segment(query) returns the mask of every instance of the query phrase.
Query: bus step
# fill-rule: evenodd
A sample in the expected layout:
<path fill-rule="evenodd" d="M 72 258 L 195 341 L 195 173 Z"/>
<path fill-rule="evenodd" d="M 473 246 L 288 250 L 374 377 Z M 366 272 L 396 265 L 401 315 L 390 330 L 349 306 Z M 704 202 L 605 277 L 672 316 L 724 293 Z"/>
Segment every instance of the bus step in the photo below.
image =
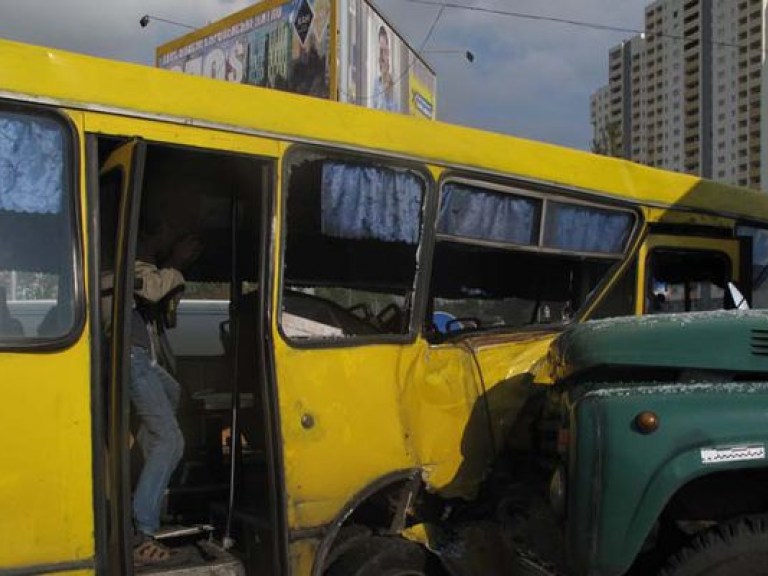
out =
<path fill-rule="evenodd" d="M 179 566 L 161 568 L 157 567 L 153 568 L 147 567 L 135 569 L 135 574 L 143 576 L 148 575 L 159 576 L 246 576 L 244 565 L 234 556 L 212 542 L 206 541 L 200 541 L 194 546 L 185 547 L 179 551 L 189 557 L 189 561 Z"/>
<path fill-rule="evenodd" d="M 192 536 L 206 536 L 210 534 L 215 530 L 213 526 L 209 524 L 195 524 L 197 525 L 185 526 L 174 526 L 166 527 L 157 532 L 153 537 L 157 540 L 171 540 L 181 538 L 188 538 Z"/>

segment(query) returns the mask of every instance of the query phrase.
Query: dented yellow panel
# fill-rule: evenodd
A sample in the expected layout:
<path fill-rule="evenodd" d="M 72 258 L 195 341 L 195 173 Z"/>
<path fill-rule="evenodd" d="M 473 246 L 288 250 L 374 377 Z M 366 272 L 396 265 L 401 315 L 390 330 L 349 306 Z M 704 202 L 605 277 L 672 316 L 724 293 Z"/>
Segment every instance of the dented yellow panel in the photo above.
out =
<path fill-rule="evenodd" d="M 275 332 L 277 369 L 290 526 L 293 530 L 330 523 L 359 491 L 395 470 L 420 469 L 427 489 L 446 497 L 473 497 L 502 441 L 530 393 L 535 372 L 555 335 L 538 333 L 512 342 L 505 340 L 431 346 L 421 339 L 412 344 L 310 349 L 292 348 Z"/>
<path fill-rule="evenodd" d="M 348 500 L 363 487 L 391 471 L 410 468 L 414 462 L 413 455 L 406 441 L 401 421 L 396 417 L 400 410 L 401 366 L 408 363 L 407 352 L 394 345 L 363 346 L 331 349 L 292 349 L 276 334 L 275 349 L 289 520 L 290 528 L 312 527 L 330 522 Z"/>
<path fill-rule="evenodd" d="M 487 421 L 480 402 L 481 392 L 477 369 L 470 355 L 463 349 L 454 345 L 430 346 L 420 340 L 411 366 L 406 375 L 401 396 L 401 415 L 417 461 L 424 468 L 424 479 L 428 488 L 446 497 L 470 497 L 474 495 L 484 463 L 487 459 L 488 439 Z"/>
<path fill-rule="evenodd" d="M 504 337 L 477 339 L 473 343 L 478 361 L 483 371 L 487 407 L 493 430 L 494 440 L 497 444 L 497 449 L 501 449 L 504 441 L 518 442 L 522 439 L 513 437 L 528 431 L 513 429 L 524 406 L 533 391 L 535 385 L 552 384 L 545 366 L 548 350 L 557 333 L 549 332 L 533 332 Z"/>

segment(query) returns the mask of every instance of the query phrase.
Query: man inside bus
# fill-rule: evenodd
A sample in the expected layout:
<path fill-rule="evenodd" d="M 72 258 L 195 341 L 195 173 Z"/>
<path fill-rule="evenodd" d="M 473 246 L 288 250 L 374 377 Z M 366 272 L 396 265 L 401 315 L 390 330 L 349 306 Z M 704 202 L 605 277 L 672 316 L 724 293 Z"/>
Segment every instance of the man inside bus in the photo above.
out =
<path fill-rule="evenodd" d="M 180 393 L 180 385 L 162 365 L 161 326 L 164 308 L 183 289 L 184 279 L 181 271 L 197 259 L 201 251 L 201 244 L 195 235 L 178 236 L 166 221 L 157 221 L 147 226 L 139 235 L 135 268 L 136 283 L 135 304 L 131 321 L 131 371 L 130 396 L 133 409 L 140 422 L 140 428 L 136 437 L 145 459 L 133 498 L 133 515 L 136 534 L 133 551 L 134 565 L 141 566 L 170 564 L 179 559 L 174 551 L 153 538 L 159 529 L 163 497 L 171 477 L 183 454 L 184 440 L 176 416 Z"/>

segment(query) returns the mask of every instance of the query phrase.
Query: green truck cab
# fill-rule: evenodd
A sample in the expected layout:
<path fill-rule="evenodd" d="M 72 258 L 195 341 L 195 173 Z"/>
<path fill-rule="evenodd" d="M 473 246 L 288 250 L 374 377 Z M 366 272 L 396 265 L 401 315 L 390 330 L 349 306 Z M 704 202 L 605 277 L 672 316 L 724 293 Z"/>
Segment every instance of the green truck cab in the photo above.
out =
<path fill-rule="evenodd" d="M 567 572 L 582 575 L 651 574 L 661 570 L 664 575 L 768 573 L 749 570 L 768 570 L 768 523 L 762 516 L 768 509 L 768 311 L 735 310 L 599 320 L 571 326 L 553 344 L 548 359 L 561 409 L 557 463 L 550 487 L 550 501 L 562 524 Z M 638 567 L 644 558 L 652 558 L 645 568 Z"/>

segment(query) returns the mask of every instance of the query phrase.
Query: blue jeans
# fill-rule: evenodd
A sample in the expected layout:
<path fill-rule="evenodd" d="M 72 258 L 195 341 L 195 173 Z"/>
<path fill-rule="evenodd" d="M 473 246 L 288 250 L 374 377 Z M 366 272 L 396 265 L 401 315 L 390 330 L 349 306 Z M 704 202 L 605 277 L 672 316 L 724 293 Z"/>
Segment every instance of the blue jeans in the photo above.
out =
<path fill-rule="evenodd" d="M 159 365 L 152 365 L 149 350 L 136 346 L 131 347 L 131 368 L 130 397 L 135 413 L 139 416 L 141 424 L 136 438 L 144 457 L 144 464 L 134 496 L 133 505 L 135 529 L 152 536 L 159 529 L 162 500 L 173 472 L 181 459 L 184 448 L 184 440 L 175 415 L 180 395 L 180 387 L 177 381 Z"/>

